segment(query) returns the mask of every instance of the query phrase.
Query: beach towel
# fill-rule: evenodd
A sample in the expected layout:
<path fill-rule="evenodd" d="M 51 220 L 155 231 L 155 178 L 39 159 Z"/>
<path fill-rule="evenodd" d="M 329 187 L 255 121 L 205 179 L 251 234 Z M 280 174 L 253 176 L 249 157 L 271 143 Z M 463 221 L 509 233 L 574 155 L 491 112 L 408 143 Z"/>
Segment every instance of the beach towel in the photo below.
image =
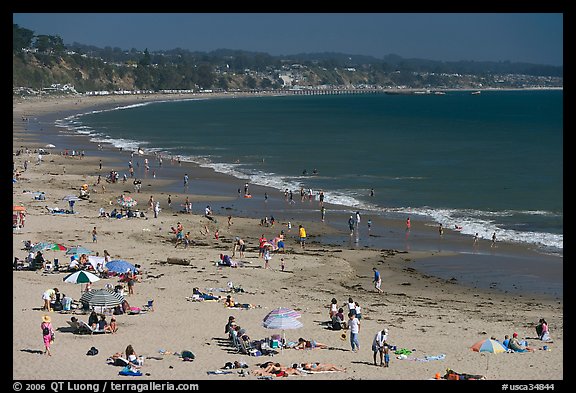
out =
<path fill-rule="evenodd" d="M 128 366 L 126 367 L 124 367 L 119 373 L 119 375 L 128 376 L 140 376 L 143 374 L 138 370 L 136 370 Z"/>
<path fill-rule="evenodd" d="M 232 371 L 220 370 L 215 370 L 213 371 L 207 371 L 208 376 L 209 375 L 226 374 L 230 374 L 234 373 Z"/>

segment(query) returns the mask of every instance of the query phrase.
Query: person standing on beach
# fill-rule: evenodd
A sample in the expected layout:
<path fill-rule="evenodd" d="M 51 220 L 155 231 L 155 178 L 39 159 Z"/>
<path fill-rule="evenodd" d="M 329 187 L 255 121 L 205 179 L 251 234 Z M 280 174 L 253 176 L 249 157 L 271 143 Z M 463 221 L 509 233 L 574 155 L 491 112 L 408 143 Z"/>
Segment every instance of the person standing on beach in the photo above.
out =
<path fill-rule="evenodd" d="M 187 187 L 188 186 L 189 178 L 187 172 L 184 176 L 184 187 Z"/>
<path fill-rule="evenodd" d="M 382 293 L 381 286 L 381 277 L 380 272 L 375 268 L 377 267 L 373 267 L 374 275 L 373 284 L 374 282 L 375 288 L 379 293 Z"/>
<path fill-rule="evenodd" d="M 358 336 L 360 328 L 360 321 L 356 317 L 355 313 L 349 311 L 348 315 L 349 319 L 348 324 L 348 328 L 350 331 L 350 339 L 351 347 L 353 352 L 359 352 L 359 343 Z"/>
<path fill-rule="evenodd" d="M 168 200 L 167 202 L 169 207 L 171 207 L 172 199 L 171 200 L 171 195 L 168 195 Z"/>
<path fill-rule="evenodd" d="M 92 232 L 91 231 L 92 235 L 92 240 L 95 244 L 97 241 L 97 230 L 96 226 L 94 226 Z"/>
<path fill-rule="evenodd" d="M 270 247 L 268 246 L 266 246 L 264 252 L 264 257 L 265 263 L 264 268 L 266 269 L 270 269 L 270 265 L 269 263 L 271 259 Z"/>
<path fill-rule="evenodd" d="M 102 161 L 100 158 L 99 163 L 99 168 L 101 171 L 102 167 Z"/>
<path fill-rule="evenodd" d="M 42 318 L 41 328 L 42 332 L 43 340 L 45 348 L 44 354 L 51 356 L 50 347 L 54 340 L 54 332 L 53 327 L 51 323 L 51 317 L 45 314 Z"/>
<path fill-rule="evenodd" d="M 476 232 L 473 239 L 473 245 L 476 247 L 478 244 L 478 239 L 479 237 L 478 232 Z"/>
<path fill-rule="evenodd" d="M 492 239 L 491 247 L 494 247 L 496 243 L 496 232 L 493 232 Z"/>
<path fill-rule="evenodd" d="M 439 234 L 442 238 L 443 234 L 443 226 L 440 222 L 438 229 L 439 233 Z"/>
<path fill-rule="evenodd" d="M 383 329 L 377 332 L 375 336 L 373 341 L 372 346 L 374 361 L 374 365 L 377 366 L 376 356 L 379 352 L 380 358 L 380 366 L 383 367 L 385 362 L 383 360 L 387 337 L 387 329 Z M 388 364 L 388 362 L 385 363 Z"/>
<path fill-rule="evenodd" d="M 307 237 L 305 228 L 301 225 L 299 225 L 299 236 L 300 240 L 301 248 L 304 248 L 305 242 Z"/>
<path fill-rule="evenodd" d="M 323 223 L 325 221 L 325 217 L 326 209 L 323 205 L 321 208 L 321 219 Z"/>
<path fill-rule="evenodd" d="M 410 231 L 411 226 L 411 222 L 409 216 L 406 221 L 406 231 Z"/>
<path fill-rule="evenodd" d="M 158 218 L 158 215 L 161 209 L 160 207 L 160 203 L 157 201 L 154 206 L 154 218 Z"/>
<path fill-rule="evenodd" d="M 355 225 L 358 230 L 359 228 L 359 227 L 361 219 L 360 213 L 358 210 L 356 213 L 356 220 Z"/>
<path fill-rule="evenodd" d="M 350 236 L 352 236 L 353 235 L 355 223 L 352 215 L 350 215 L 350 217 L 348 221 L 348 223 L 350 231 Z"/>

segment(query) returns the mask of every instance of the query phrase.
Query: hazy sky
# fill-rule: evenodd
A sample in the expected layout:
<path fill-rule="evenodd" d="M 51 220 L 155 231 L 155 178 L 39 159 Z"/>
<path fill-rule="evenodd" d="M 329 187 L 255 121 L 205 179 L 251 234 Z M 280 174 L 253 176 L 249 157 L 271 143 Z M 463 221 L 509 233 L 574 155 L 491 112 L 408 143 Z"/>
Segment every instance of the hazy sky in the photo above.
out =
<path fill-rule="evenodd" d="M 370 55 L 380 58 L 388 54 L 396 54 L 406 58 L 421 58 L 446 61 L 470 60 L 479 61 L 507 61 L 554 65 L 563 65 L 563 13 L 286 13 L 124 13 L 118 14 L 96 13 L 14 13 L 13 22 L 38 34 L 59 35 L 67 45 L 74 42 L 101 47 L 107 46 L 151 51 L 179 48 L 207 52 L 217 49 L 236 49 L 261 52 L 277 55 L 318 52 L 336 52 L 361 55 Z"/>

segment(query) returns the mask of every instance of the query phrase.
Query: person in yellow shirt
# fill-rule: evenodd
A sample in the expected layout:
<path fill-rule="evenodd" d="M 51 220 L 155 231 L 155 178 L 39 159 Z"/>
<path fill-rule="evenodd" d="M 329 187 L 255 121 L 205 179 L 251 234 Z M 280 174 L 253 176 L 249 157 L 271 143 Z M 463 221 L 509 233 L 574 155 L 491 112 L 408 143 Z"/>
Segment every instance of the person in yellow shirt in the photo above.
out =
<path fill-rule="evenodd" d="M 304 248 L 304 246 L 306 239 L 306 232 L 305 228 L 301 225 L 299 225 L 299 234 L 301 247 Z"/>

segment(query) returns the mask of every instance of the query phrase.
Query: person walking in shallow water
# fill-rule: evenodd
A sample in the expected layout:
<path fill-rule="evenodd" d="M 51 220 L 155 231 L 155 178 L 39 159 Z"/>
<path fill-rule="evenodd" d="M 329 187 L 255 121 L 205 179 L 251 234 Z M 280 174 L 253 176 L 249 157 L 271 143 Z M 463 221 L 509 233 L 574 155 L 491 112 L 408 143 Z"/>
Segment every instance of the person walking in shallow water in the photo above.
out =
<path fill-rule="evenodd" d="M 406 221 L 406 231 L 409 231 L 411 227 L 411 222 L 409 216 Z"/>

